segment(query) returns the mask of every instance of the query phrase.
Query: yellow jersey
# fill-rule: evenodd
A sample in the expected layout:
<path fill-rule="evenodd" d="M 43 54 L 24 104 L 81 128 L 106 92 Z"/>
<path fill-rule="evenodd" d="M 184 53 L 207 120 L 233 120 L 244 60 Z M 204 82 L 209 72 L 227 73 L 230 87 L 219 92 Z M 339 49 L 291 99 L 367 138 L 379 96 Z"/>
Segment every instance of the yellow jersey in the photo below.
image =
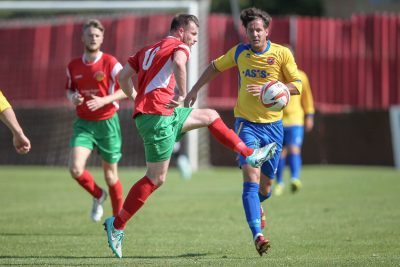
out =
<path fill-rule="evenodd" d="M 1 113 L 6 109 L 11 107 L 11 106 L 5 97 L 2 93 L 1 89 L 0 92 L 0 113 Z"/>
<path fill-rule="evenodd" d="M 268 123 L 277 121 L 282 119 L 282 111 L 275 112 L 267 110 L 261 103 L 258 97 L 251 94 L 246 91 L 247 85 L 252 84 L 263 85 L 269 81 L 275 80 L 279 80 L 285 83 L 292 83 L 301 92 L 302 88 L 301 81 L 294 58 L 290 50 L 283 46 L 268 41 L 265 51 L 261 53 L 256 52 L 252 50 L 250 44 L 239 44 L 230 49 L 227 53 L 214 60 L 212 63 L 215 69 L 222 72 L 237 65 L 238 70 L 239 88 L 238 96 L 234 110 L 234 116 L 242 118 L 255 123 Z"/>
<path fill-rule="evenodd" d="M 315 111 L 312 93 L 308 78 L 304 71 L 299 70 L 300 77 L 302 82 L 302 91 L 301 95 L 292 95 L 289 104 L 284 108 L 283 113 L 283 125 L 285 126 L 304 125 L 304 115 L 314 115 Z"/>

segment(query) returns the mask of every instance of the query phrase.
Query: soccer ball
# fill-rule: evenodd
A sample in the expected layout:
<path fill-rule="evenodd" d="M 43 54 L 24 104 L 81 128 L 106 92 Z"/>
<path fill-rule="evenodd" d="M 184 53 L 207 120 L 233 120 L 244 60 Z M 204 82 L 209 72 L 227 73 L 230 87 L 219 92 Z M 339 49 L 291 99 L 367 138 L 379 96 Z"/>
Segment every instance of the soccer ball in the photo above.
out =
<path fill-rule="evenodd" d="M 290 94 L 289 90 L 285 84 L 279 81 L 268 81 L 262 88 L 260 94 L 260 100 L 263 105 L 268 109 L 266 110 L 275 111 L 280 111 L 284 108 L 286 107 L 290 100 Z"/>

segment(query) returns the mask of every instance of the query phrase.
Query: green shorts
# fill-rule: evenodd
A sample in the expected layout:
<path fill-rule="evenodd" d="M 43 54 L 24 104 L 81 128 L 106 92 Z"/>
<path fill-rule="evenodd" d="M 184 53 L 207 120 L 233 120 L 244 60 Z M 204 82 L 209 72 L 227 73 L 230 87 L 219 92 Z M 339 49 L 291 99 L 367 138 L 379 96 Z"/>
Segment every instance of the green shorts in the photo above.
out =
<path fill-rule="evenodd" d="M 192 108 L 185 108 L 175 108 L 174 113 L 170 116 L 166 116 L 151 114 L 142 114 L 136 117 L 135 121 L 139 134 L 142 138 L 144 143 L 146 162 L 158 162 L 168 160 L 172 155 L 175 142 L 180 140 L 183 135 L 181 132 L 184 122 L 186 121 L 192 110 Z"/>
<path fill-rule="evenodd" d="M 115 163 L 119 161 L 121 157 L 121 132 L 118 114 L 116 112 L 115 115 L 109 119 L 97 121 L 89 121 L 78 118 L 75 121 L 73 127 L 73 135 L 70 141 L 70 147 L 85 147 L 92 150 L 96 147 L 103 160 L 109 163 Z"/>

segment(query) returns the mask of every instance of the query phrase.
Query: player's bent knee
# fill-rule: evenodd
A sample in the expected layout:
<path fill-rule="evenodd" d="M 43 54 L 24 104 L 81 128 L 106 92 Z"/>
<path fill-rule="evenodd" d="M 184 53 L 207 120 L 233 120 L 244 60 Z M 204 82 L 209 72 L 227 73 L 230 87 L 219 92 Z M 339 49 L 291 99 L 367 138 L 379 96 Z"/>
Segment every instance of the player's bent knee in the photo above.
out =
<path fill-rule="evenodd" d="M 272 190 L 271 191 L 271 186 L 267 186 L 265 187 L 261 187 L 259 188 L 259 192 L 261 195 L 265 197 L 265 199 L 269 198 L 271 194 Z"/>
<path fill-rule="evenodd" d="M 115 185 L 118 181 L 119 180 L 118 176 L 111 175 L 107 175 L 106 177 L 105 175 L 105 180 L 107 185 L 110 186 L 111 186 Z"/>
<path fill-rule="evenodd" d="M 165 180 L 165 177 L 158 177 L 160 178 L 151 179 L 154 184 L 158 187 L 162 186 L 165 182 L 166 178 Z"/>
<path fill-rule="evenodd" d="M 209 120 L 208 124 L 209 124 L 213 123 L 216 119 L 220 118 L 220 116 L 216 110 L 212 109 L 205 109 L 207 110 L 208 120 Z"/>
<path fill-rule="evenodd" d="M 146 176 L 152 181 L 152 183 L 158 187 L 159 187 L 164 184 L 166 180 L 166 176 L 164 175 L 151 175 L 147 174 Z"/>
<path fill-rule="evenodd" d="M 71 167 L 70 166 L 69 171 L 71 175 L 74 179 L 78 179 L 82 174 L 84 170 L 76 167 Z"/>

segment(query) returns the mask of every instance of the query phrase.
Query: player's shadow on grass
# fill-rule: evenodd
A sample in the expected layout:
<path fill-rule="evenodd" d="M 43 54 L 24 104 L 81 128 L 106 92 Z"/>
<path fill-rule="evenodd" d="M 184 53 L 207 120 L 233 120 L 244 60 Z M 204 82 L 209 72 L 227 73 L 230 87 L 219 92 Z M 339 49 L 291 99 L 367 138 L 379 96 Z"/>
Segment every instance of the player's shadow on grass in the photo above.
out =
<path fill-rule="evenodd" d="M 70 233 L 72 234 L 65 233 L 59 234 L 61 233 L 0 233 L 0 236 L 76 236 L 80 237 L 85 236 L 96 236 L 92 234 L 86 234 L 86 235 L 82 233 Z"/>
<path fill-rule="evenodd" d="M 126 258 L 137 259 L 149 259 L 166 258 L 170 259 L 175 258 L 188 258 L 199 257 L 203 257 L 208 255 L 208 253 L 188 253 L 184 254 L 175 256 L 134 256 L 128 257 Z"/>
<path fill-rule="evenodd" d="M 116 259 L 115 257 L 109 256 L 36 256 L 30 255 L 32 256 L 0 256 L 0 259 Z M 208 253 L 186 253 L 188 254 L 184 254 L 175 256 L 133 256 L 123 257 L 123 259 L 167 259 L 182 258 L 203 257 L 208 255 Z"/>

